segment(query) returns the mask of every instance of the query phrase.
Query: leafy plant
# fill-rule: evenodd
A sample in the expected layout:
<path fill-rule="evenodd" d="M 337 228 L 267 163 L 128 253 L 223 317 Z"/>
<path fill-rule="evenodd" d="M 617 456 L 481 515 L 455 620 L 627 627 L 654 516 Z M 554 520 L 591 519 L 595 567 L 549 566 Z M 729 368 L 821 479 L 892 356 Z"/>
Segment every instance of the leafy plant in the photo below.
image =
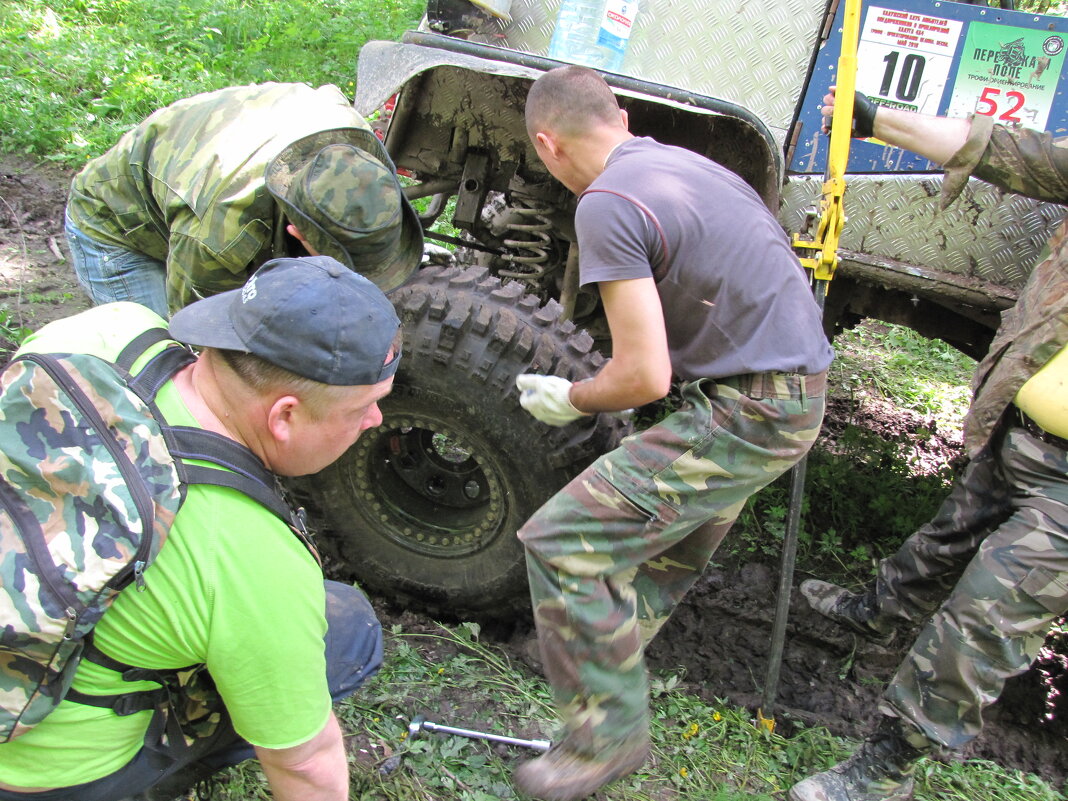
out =
<path fill-rule="evenodd" d="M 32 331 L 32 330 L 22 324 L 18 316 L 4 304 L 0 309 L 0 351 L 15 350 Z"/>
<path fill-rule="evenodd" d="M 173 4 L 143 0 L 54 0 L 46 5 L 32 0 L 11 0 L 0 5 L 0 129 L 5 132 L 0 148 L 8 152 L 28 152 L 75 167 L 105 150 L 125 131 L 156 109 L 186 96 L 231 85 L 270 81 L 301 81 L 316 85 L 333 82 L 352 95 L 358 51 L 371 38 L 393 39 L 417 23 L 426 5 L 420 0 L 187 0 Z"/>
<path fill-rule="evenodd" d="M 832 387 L 841 388 L 852 394 L 874 393 L 902 408 L 909 409 L 933 420 L 940 430 L 959 431 L 961 418 L 970 400 L 969 382 L 975 367 L 975 361 L 941 340 L 928 339 L 906 327 L 870 321 L 839 334 L 834 339 L 836 355 L 828 377 Z"/>

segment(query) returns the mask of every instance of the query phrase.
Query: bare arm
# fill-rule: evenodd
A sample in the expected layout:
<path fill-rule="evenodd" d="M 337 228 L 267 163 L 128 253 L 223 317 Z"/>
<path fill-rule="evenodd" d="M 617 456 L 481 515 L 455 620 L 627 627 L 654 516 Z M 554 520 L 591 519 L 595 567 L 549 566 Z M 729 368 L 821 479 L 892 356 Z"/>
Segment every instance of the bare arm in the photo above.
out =
<path fill-rule="evenodd" d="M 269 782 L 272 793 L 276 801 L 347 801 L 349 784 L 348 769 L 341 731 L 335 716 L 331 713 L 329 720 L 321 732 L 311 740 L 298 746 L 282 749 L 254 748 Z"/>
<path fill-rule="evenodd" d="M 891 145 L 903 148 L 939 164 L 944 164 L 965 145 L 971 128 L 971 120 L 966 118 L 951 118 L 926 115 L 878 106 L 874 119 L 874 136 Z M 835 99 L 835 87 L 831 87 L 830 91 L 824 98 L 822 114 L 828 121 L 833 113 Z"/>
<path fill-rule="evenodd" d="M 672 373 L 662 307 L 654 280 L 647 278 L 600 282 L 599 286 L 611 333 L 613 357 L 592 380 L 575 384 L 570 391 L 571 403 L 583 412 L 615 411 L 636 407 L 664 397 L 669 392 Z"/>

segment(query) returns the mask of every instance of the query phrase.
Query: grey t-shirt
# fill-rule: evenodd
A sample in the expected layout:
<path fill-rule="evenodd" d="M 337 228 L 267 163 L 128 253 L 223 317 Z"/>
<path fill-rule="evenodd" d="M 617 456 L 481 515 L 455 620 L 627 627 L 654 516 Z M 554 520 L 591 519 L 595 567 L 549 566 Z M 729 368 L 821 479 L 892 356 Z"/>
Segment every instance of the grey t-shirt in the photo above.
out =
<path fill-rule="evenodd" d="M 769 371 L 816 373 L 827 368 L 833 357 L 808 280 L 778 222 L 752 188 L 731 171 L 686 149 L 663 145 L 649 138 L 637 138 L 623 142 L 608 158 L 606 168 L 581 197 L 576 214 L 582 284 L 654 276 L 661 299 L 673 372 L 681 379 L 714 378 Z"/>

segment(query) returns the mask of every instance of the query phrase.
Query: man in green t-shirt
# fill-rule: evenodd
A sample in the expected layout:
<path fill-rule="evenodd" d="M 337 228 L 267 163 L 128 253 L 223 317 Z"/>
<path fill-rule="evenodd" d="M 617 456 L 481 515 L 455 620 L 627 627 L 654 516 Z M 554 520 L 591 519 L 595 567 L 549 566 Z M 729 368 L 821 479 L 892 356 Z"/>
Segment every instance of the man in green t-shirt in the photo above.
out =
<path fill-rule="evenodd" d="M 312 553 L 277 516 L 237 490 L 213 485 L 190 484 L 163 548 L 143 574 L 144 582 L 120 593 L 93 631 L 96 648 L 112 660 L 160 672 L 203 664 L 220 698 L 214 732 L 196 732 L 188 749 L 160 735 L 162 717 L 151 709 L 127 715 L 66 697 L 38 726 L 0 746 L 0 801 L 112 801 L 133 796 L 148 799 L 172 798 L 214 771 L 254 756 L 260 760 L 276 800 L 348 799 L 348 771 L 342 736 L 330 703 L 352 692 L 381 665 L 381 631 L 367 599 L 354 587 L 325 581 Z M 338 458 L 366 430 L 382 422 L 378 402 L 390 391 L 399 359 L 399 321 L 387 297 L 368 280 L 333 259 L 321 256 L 268 261 L 242 288 L 193 303 L 176 314 L 169 327 L 173 338 L 200 348 L 199 356 L 160 389 L 156 402 L 169 425 L 197 427 L 241 444 L 277 476 L 297 476 L 317 472 Z M 24 343 L 23 351 L 90 353 L 109 360 L 144 330 L 161 325 L 159 316 L 135 303 L 106 304 L 44 327 Z M 158 688 L 152 681 L 130 682 L 105 664 L 83 660 L 72 682 L 77 695 L 104 696 Z"/>
<path fill-rule="evenodd" d="M 88 163 L 73 179 L 67 208 L 66 231 L 78 280 L 95 303 L 128 300 L 142 303 L 163 316 L 197 299 L 242 286 L 251 272 L 272 257 L 324 254 L 365 275 L 386 292 L 404 282 L 419 265 L 423 250 L 421 227 L 416 214 L 402 192 L 390 158 L 368 124 L 335 86 L 312 87 L 297 83 L 268 83 L 227 88 L 186 98 L 157 111 L 127 133 L 108 152 Z"/>

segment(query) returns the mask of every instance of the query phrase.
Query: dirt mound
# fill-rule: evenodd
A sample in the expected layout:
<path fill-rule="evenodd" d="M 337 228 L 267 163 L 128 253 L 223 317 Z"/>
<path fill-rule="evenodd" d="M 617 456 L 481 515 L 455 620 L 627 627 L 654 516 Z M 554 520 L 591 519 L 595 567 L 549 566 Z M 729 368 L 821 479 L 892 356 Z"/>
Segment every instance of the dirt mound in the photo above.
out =
<path fill-rule="evenodd" d="M 837 443 L 849 426 L 860 428 L 888 442 L 900 443 L 904 449 L 904 455 L 913 473 L 929 475 L 959 466 L 963 463 L 960 431 L 940 431 L 937 422 L 910 410 L 900 408 L 885 399 L 870 395 L 861 398 L 832 396 L 828 400 L 826 415 L 818 442 L 818 446 L 834 454 L 839 451 Z"/>

